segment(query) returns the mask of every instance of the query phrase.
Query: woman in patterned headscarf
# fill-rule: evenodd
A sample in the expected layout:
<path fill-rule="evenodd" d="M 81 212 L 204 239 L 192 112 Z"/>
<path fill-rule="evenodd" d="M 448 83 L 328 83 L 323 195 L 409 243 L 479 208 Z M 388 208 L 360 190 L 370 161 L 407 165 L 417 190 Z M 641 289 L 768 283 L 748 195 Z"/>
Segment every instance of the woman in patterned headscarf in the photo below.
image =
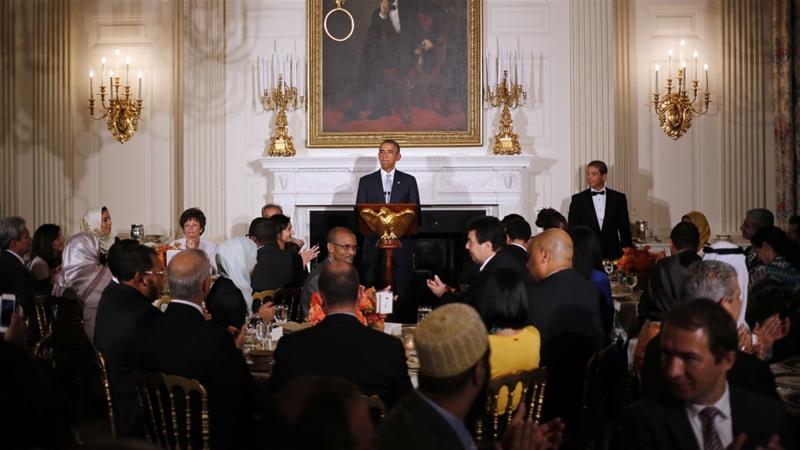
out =
<path fill-rule="evenodd" d="M 53 291 L 53 295 L 67 297 L 76 299 L 82 304 L 83 310 L 84 328 L 89 339 L 93 341 L 94 333 L 95 318 L 100 297 L 104 289 L 111 280 L 111 274 L 108 268 L 100 263 L 101 249 L 101 240 L 93 234 L 86 232 L 82 232 L 73 236 L 66 242 L 62 256 L 62 269 L 57 278 Z"/>
<path fill-rule="evenodd" d="M 700 237 L 700 241 L 698 251 L 703 249 L 708 244 L 710 237 L 710 227 L 706 217 L 701 211 L 690 211 L 682 217 L 682 221 L 694 224 L 698 229 Z"/>
<path fill-rule="evenodd" d="M 90 209 L 84 215 L 82 223 L 82 228 L 84 232 L 89 233 L 99 238 L 101 251 L 105 255 L 115 240 L 111 233 L 112 229 L 112 223 L 109 211 L 104 205 L 102 207 Z"/>

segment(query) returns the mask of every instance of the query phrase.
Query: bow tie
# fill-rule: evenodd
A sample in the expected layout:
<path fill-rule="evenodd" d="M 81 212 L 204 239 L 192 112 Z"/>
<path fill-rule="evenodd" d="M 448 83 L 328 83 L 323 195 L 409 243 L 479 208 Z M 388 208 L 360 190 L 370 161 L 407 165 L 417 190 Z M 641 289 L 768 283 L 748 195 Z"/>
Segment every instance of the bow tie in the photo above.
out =
<path fill-rule="evenodd" d="M 600 195 L 604 195 L 605 193 L 605 191 L 591 191 L 592 196 Z"/>

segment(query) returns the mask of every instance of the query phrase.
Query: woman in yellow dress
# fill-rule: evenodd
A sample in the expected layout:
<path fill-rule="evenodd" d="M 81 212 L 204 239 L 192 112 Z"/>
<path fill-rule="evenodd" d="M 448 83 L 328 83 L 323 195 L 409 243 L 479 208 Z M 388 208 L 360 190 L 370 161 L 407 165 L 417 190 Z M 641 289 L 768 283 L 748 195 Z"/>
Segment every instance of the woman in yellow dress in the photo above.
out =
<path fill-rule="evenodd" d="M 500 268 L 491 273 L 483 292 L 481 306 L 481 315 L 489 331 L 491 379 L 496 379 L 534 369 L 539 366 L 541 341 L 539 331 L 530 322 L 527 305 L 527 296 L 521 275 L 512 269 Z M 504 410 L 507 405 L 507 391 L 504 387 L 498 394 L 498 411 Z M 516 408 L 520 400 L 522 386 L 517 386 L 512 401 L 512 408 Z"/>

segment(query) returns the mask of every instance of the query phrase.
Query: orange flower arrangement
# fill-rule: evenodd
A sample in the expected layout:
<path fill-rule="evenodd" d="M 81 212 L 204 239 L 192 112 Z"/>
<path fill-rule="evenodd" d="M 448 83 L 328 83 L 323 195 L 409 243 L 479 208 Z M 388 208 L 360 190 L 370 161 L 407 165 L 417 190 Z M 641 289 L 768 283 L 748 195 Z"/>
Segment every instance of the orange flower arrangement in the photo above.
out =
<path fill-rule="evenodd" d="M 384 326 L 385 316 L 376 312 L 376 301 L 374 288 L 365 289 L 358 302 L 355 314 L 360 323 L 366 326 L 382 331 Z M 312 326 L 321 322 L 326 316 L 323 310 L 321 297 L 317 291 L 311 295 L 309 311 L 307 320 Z"/>
<path fill-rule="evenodd" d="M 655 263 L 664 256 L 664 252 L 652 253 L 649 245 L 642 248 L 638 248 L 628 247 L 623 249 L 623 256 L 616 261 L 617 268 L 622 271 L 628 273 L 636 273 L 640 275 L 646 275 Z"/>
<path fill-rule="evenodd" d="M 167 265 L 167 261 L 166 254 L 168 250 L 178 250 L 178 248 L 174 246 L 170 245 L 163 245 L 158 247 L 157 247 L 156 251 L 159 258 L 165 266 Z"/>

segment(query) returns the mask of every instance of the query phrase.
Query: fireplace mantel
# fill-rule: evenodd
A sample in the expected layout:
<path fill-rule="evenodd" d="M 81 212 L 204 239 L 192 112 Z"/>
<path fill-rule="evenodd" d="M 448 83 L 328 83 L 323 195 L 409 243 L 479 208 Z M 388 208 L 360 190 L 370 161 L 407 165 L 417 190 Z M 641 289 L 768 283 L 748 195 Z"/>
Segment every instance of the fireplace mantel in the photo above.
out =
<path fill-rule="evenodd" d="M 397 165 L 397 169 L 414 175 L 417 181 L 423 208 L 444 209 L 467 206 L 483 209 L 489 214 L 499 216 L 514 212 L 529 216 L 529 206 L 523 201 L 530 186 L 528 172 L 534 157 L 530 155 L 502 156 L 467 156 L 461 157 L 404 155 Z M 308 211 L 315 210 L 353 208 L 360 177 L 378 169 L 378 162 L 376 156 L 359 156 L 354 157 L 294 157 L 290 158 L 268 157 L 261 158 L 261 164 L 267 175 L 267 191 L 272 202 L 282 205 L 286 214 L 292 217 L 296 235 L 308 236 Z"/>

